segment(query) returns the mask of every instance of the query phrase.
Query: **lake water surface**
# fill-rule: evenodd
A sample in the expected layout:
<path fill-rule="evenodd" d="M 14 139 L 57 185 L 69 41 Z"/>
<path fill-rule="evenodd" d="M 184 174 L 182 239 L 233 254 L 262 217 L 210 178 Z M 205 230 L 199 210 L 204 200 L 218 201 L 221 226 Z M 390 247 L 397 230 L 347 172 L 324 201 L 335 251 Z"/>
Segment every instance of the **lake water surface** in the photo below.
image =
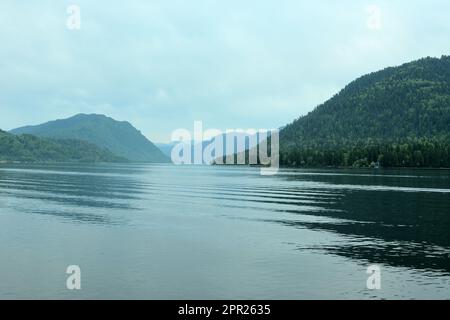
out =
<path fill-rule="evenodd" d="M 258 168 L 155 165 L 0 165 L 0 298 L 123 299 L 412 299 L 450 299 L 450 171 L 376 170 L 281 170 L 277 176 L 260 176 Z M 82 289 L 77 291 L 66 290 L 66 268 L 70 265 L 79 265 L 82 273 Z M 367 267 L 374 264 L 381 266 L 381 290 L 366 289 Z"/>

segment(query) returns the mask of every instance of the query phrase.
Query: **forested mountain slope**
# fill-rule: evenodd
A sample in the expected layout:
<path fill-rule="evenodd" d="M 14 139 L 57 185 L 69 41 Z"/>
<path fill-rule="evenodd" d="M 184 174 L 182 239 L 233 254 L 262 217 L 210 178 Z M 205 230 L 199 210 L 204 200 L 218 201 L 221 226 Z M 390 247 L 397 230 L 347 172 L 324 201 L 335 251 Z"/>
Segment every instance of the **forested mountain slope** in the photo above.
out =
<path fill-rule="evenodd" d="M 427 58 L 366 75 L 352 82 L 339 93 L 311 112 L 283 128 L 280 133 L 281 164 L 301 166 L 305 165 L 366 166 L 373 162 L 378 162 L 384 166 L 429 167 L 450 167 L 450 57 L 444 56 L 439 59 L 435 58 Z"/>
<path fill-rule="evenodd" d="M 0 130 L 0 161 L 5 162 L 17 161 L 20 162 L 124 162 L 126 159 L 113 155 L 110 151 L 102 149 L 94 145 L 87 142 L 76 140 L 55 140 L 43 138 L 39 138 L 31 135 L 14 135 Z"/>
<path fill-rule="evenodd" d="M 30 134 L 42 137 L 57 139 L 72 139 L 86 141 L 96 145 L 101 148 L 107 149 L 117 156 L 125 158 L 133 162 L 170 162 L 170 159 L 166 156 L 150 141 L 128 122 L 121 122 L 102 115 L 93 114 L 89 115 L 85 114 L 79 114 L 70 118 L 48 122 L 40 125 L 24 127 L 12 130 L 11 133 L 18 134 Z"/>

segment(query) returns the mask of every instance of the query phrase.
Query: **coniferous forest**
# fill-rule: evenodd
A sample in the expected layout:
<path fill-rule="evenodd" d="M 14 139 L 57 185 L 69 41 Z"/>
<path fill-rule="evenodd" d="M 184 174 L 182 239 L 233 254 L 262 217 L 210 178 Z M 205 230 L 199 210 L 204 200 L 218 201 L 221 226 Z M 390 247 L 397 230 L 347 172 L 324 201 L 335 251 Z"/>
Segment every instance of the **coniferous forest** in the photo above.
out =
<path fill-rule="evenodd" d="M 26 134 L 22 135 L 14 135 L 0 130 L 0 162 L 10 162 L 14 161 L 21 162 L 112 162 L 125 162 L 128 160 L 112 154 L 110 151 L 98 147 L 85 141 L 69 139 L 53 139 L 41 138 L 31 135 Z"/>
<path fill-rule="evenodd" d="M 283 128 L 280 133 L 280 160 L 283 165 L 294 166 L 345 166 L 364 167 L 373 166 L 396 167 L 450 167 L 450 57 L 444 56 L 439 59 L 435 58 L 427 58 L 366 75 L 352 82 L 339 93 L 313 111 Z"/>

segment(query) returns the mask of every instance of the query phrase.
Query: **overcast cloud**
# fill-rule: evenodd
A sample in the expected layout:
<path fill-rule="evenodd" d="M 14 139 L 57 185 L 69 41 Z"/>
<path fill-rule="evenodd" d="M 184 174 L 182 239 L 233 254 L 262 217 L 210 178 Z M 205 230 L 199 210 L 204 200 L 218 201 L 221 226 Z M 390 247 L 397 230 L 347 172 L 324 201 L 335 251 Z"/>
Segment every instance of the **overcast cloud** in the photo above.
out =
<path fill-rule="evenodd" d="M 365 1 L 235 0 L 93 1 L 30 1 L 2 0 L 0 4 L 0 128 L 7 130 L 23 125 L 40 123 L 81 113 L 102 113 L 119 120 L 128 120 L 154 142 L 168 141 L 175 128 L 192 128 L 194 120 L 202 120 L 207 128 L 274 128 L 279 127 L 310 111 L 318 104 L 331 97 L 350 81 L 366 73 L 426 56 L 450 55 L 450 2 L 446 0 L 418 1 Z M 69 30 L 66 25 L 67 7 L 70 3 L 81 7 L 81 30 Z M 379 8 L 380 18 L 373 21 L 374 9 Z"/>

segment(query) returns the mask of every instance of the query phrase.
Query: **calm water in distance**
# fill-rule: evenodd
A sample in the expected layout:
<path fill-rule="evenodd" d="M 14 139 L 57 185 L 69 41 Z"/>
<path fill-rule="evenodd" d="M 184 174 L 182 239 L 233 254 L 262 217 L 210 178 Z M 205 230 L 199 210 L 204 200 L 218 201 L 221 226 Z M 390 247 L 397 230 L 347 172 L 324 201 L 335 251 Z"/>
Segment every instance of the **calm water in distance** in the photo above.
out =
<path fill-rule="evenodd" d="M 0 299 L 53 299 L 315 299 L 450 299 L 450 171 L 386 170 L 304 170 L 284 169 L 275 177 L 260 176 L 258 168 L 155 165 L 0 165 Z M 82 272 L 82 289 L 77 291 L 66 290 L 66 268 L 70 265 L 80 265 Z M 373 264 L 381 265 L 381 290 L 366 289 L 367 267 Z"/>

